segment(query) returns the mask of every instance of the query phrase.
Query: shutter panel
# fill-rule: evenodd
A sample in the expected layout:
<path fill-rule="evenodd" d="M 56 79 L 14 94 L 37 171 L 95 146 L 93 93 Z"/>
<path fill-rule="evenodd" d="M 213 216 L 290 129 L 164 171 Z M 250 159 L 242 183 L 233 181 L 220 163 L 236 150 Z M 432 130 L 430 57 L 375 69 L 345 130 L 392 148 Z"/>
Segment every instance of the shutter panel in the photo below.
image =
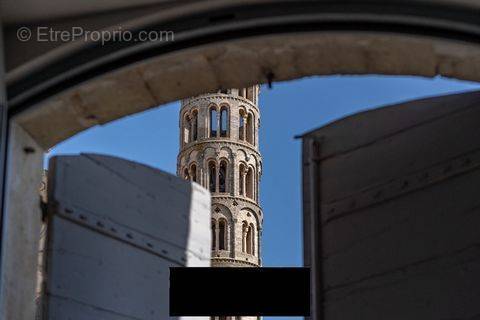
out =
<path fill-rule="evenodd" d="M 47 255 L 43 318 L 48 319 L 90 320 L 95 319 L 168 319 L 169 266 L 210 266 L 210 194 L 198 185 L 144 165 L 108 156 L 85 154 L 79 156 L 59 156 L 50 160 L 48 184 L 48 216 Z"/>
<path fill-rule="evenodd" d="M 318 319 L 379 319 L 467 319 L 480 313 L 480 92 L 474 92 L 419 100 L 360 113 L 338 121 L 303 136 L 304 183 L 305 263 L 314 267 L 314 307 Z"/>

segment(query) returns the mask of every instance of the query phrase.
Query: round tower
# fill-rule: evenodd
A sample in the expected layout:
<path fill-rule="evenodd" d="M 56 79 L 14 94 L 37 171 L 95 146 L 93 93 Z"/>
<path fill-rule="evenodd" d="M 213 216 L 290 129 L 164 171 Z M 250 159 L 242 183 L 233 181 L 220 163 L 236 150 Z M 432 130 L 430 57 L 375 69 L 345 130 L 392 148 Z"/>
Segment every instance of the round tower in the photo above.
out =
<path fill-rule="evenodd" d="M 258 105 L 259 85 L 247 88 L 223 90 L 214 93 L 201 95 L 193 98 L 182 100 L 180 114 L 180 150 L 177 161 L 177 174 L 181 177 L 197 182 L 209 190 L 212 196 L 211 230 L 212 234 L 212 266 L 223 267 L 235 266 L 256 267 L 261 266 L 261 238 L 263 215 L 259 202 L 259 182 L 262 172 L 262 161 L 259 151 L 258 131 L 260 115 Z"/>

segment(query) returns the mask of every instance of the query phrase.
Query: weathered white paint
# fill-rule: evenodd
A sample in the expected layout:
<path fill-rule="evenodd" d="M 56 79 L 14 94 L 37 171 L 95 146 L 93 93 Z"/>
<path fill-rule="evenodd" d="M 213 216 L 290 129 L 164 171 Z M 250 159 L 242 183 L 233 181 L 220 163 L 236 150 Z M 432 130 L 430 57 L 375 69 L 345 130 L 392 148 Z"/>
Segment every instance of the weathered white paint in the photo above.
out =
<path fill-rule="evenodd" d="M 3 220 L 2 239 L 2 248 L 0 293 L 2 298 L 0 302 L 0 314 L 3 319 L 16 320 L 33 319 L 35 312 L 35 298 L 37 262 L 41 222 L 41 215 L 39 189 L 42 173 L 43 156 L 44 150 L 14 121 L 10 121 L 7 167 L 5 201 L 5 208 Z"/>
<path fill-rule="evenodd" d="M 168 319 L 169 267 L 182 266 L 210 267 L 210 195 L 207 190 L 195 184 L 147 166 L 113 157 L 86 154 L 78 156 L 61 156 L 52 158 L 49 168 L 49 191 L 46 292 L 44 299 L 45 307 L 44 318 L 50 319 Z"/>
<path fill-rule="evenodd" d="M 318 319 L 464 319 L 473 318 L 479 313 L 480 279 L 479 247 L 480 203 L 478 192 L 480 181 L 480 91 L 414 101 L 365 112 L 345 118 L 306 134 L 306 141 L 317 141 L 320 147 L 316 156 L 306 148 L 305 159 L 314 158 L 319 164 L 319 174 L 315 177 L 305 169 L 304 181 L 318 181 L 315 192 L 306 184 L 304 208 L 307 222 L 317 219 L 312 233 L 305 233 L 306 251 L 306 262 L 311 262 L 312 247 L 320 254 L 314 258 L 317 268 L 321 268 L 321 282 L 316 284 L 319 303 L 313 305 Z"/>

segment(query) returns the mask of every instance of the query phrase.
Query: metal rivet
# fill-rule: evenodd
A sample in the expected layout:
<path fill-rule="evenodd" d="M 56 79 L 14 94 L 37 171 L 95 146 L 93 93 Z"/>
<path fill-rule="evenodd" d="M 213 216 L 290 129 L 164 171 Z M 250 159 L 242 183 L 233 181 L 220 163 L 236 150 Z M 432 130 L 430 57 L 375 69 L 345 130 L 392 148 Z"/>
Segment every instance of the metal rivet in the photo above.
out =
<path fill-rule="evenodd" d="M 146 243 L 148 247 L 153 248 L 153 245 L 150 243 Z"/>
<path fill-rule="evenodd" d="M 87 217 L 83 215 L 81 215 L 78 217 L 82 220 L 86 221 L 87 219 Z"/>
<path fill-rule="evenodd" d="M 129 233 L 126 234 L 127 238 L 132 239 L 133 239 L 133 236 Z"/>
<path fill-rule="evenodd" d="M 97 224 L 97 226 L 103 228 L 104 226 L 104 224 L 100 221 L 98 221 Z"/>

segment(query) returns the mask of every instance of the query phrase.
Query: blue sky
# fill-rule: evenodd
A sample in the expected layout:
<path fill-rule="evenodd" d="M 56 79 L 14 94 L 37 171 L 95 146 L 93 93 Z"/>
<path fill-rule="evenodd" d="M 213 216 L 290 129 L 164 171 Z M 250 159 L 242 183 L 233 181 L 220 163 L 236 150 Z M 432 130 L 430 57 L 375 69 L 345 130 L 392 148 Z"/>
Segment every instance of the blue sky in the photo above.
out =
<path fill-rule="evenodd" d="M 288 82 L 274 83 L 272 90 L 262 85 L 260 96 L 261 122 L 259 137 L 264 169 L 260 189 L 260 198 L 264 213 L 264 228 L 262 248 L 264 266 L 302 266 L 301 211 L 301 167 L 300 140 L 294 140 L 294 136 L 350 114 L 384 105 L 428 96 L 480 89 L 480 85 L 441 78 L 430 79 L 415 77 L 359 76 L 331 76 L 309 78 Z M 117 156 L 147 164 L 175 174 L 179 139 L 178 117 L 179 103 L 172 103 L 140 114 L 124 118 L 109 124 L 90 129 L 58 145 L 49 152 L 47 156 L 59 154 L 73 154 L 83 152 L 93 152 Z"/>

